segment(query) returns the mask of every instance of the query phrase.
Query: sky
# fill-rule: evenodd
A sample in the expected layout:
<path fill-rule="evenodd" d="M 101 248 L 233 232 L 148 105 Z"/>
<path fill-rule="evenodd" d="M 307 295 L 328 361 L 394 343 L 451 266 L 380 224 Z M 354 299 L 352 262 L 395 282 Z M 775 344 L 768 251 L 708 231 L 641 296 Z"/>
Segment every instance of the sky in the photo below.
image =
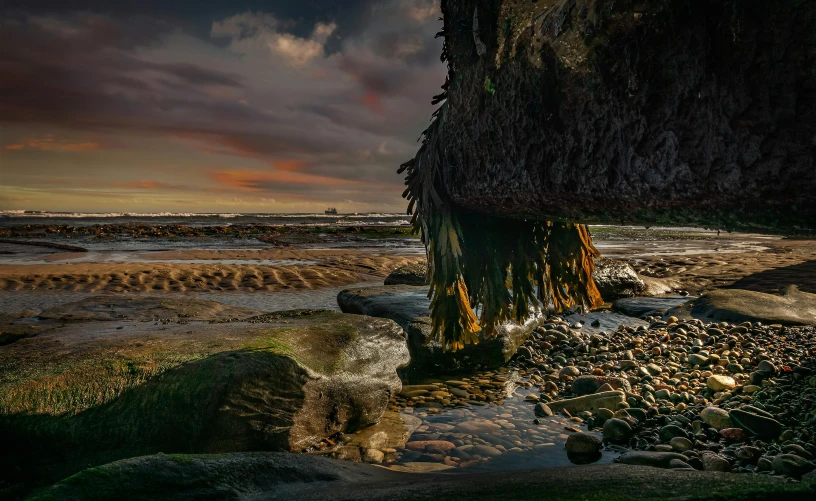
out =
<path fill-rule="evenodd" d="M 0 209 L 100 212 L 312 212 L 331 206 L 342 212 L 404 212 L 403 181 L 395 169 L 414 155 L 434 107 L 429 103 L 444 81 L 446 69 L 440 61 L 441 40 L 433 37 L 441 28 L 438 0 L 0 0 Z"/>

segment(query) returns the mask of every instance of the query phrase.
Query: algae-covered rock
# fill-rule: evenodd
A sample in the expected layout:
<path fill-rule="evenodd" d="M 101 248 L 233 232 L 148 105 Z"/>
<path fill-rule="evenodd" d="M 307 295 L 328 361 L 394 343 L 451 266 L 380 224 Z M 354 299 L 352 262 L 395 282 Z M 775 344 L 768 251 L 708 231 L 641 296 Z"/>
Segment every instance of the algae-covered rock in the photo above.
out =
<path fill-rule="evenodd" d="M 534 315 L 522 324 L 509 322 L 498 327 L 496 337 L 485 338 L 482 334 L 477 344 L 467 345 L 462 349 L 455 351 L 444 351 L 441 344 L 434 340 L 430 340 L 431 334 L 430 301 L 427 296 L 428 287 L 401 285 L 392 286 L 372 287 L 342 290 L 338 295 L 338 304 L 343 312 L 387 318 L 396 321 L 405 331 L 411 356 L 410 370 L 422 374 L 454 371 L 470 367 L 497 367 L 510 359 L 529 336 L 535 328 L 543 324 L 544 320 L 543 314 Z"/>
<path fill-rule="evenodd" d="M 63 327 L 11 344 L 0 351 L 0 431 L 11 454 L 10 465 L 0 471 L 0 476 L 12 481 L 39 481 L 65 475 L 81 468 L 128 456 L 160 452 L 221 452 L 263 450 L 300 451 L 335 433 L 353 431 L 378 421 L 391 395 L 402 387 L 395 370 L 408 364 L 409 354 L 398 325 L 388 320 L 321 310 L 297 310 L 250 317 L 243 321 L 203 322 L 193 317 L 181 322 L 84 321 L 68 323 Z M 83 306 L 75 304 L 66 309 L 82 310 Z"/>

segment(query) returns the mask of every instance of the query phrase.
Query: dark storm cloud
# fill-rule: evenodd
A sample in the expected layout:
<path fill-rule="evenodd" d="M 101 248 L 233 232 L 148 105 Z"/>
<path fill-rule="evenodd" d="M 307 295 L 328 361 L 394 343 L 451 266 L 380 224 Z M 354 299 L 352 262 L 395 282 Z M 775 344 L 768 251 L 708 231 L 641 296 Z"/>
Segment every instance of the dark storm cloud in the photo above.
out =
<path fill-rule="evenodd" d="M 7 12 L 22 12 L 32 14 L 62 14 L 82 11 L 104 13 L 114 17 L 126 17 L 148 15 L 154 18 L 170 21 L 191 34 L 206 39 L 213 21 L 234 15 L 237 10 L 255 12 L 268 12 L 287 22 L 288 31 L 300 37 L 306 37 L 316 22 L 336 22 L 340 28 L 327 46 L 330 53 L 339 50 L 341 40 L 361 33 L 368 25 L 372 16 L 372 7 L 384 2 L 375 0 L 245 0 L 238 2 L 231 0 L 78 0 L 6 0 L 1 8 Z"/>

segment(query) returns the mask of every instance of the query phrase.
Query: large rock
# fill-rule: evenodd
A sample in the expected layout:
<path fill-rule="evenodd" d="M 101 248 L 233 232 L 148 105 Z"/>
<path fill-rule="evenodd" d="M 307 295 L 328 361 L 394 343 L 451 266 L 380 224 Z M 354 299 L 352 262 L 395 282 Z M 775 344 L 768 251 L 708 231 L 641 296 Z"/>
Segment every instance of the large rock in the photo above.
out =
<path fill-rule="evenodd" d="M 427 264 L 423 261 L 402 266 L 391 272 L 384 280 L 384 285 L 406 285 L 421 286 L 430 284 L 427 278 Z"/>
<path fill-rule="evenodd" d="M 629 264 L 624 261 L 605 258 L 598 258 L 594 260 L 595 268 L 592 274 L 595 283 L 599 290 L 604 301 L 610 301 L 625 297 L 631 297 L 639 295 L 645 288 L 644 282 L 640 279 L 635 271 Z"/>
<path fill-rule="evenodd" d="M 600 2 L 593 0 L 482 2 L 456 0 L 443 3 L 445 48 L 450 80 L 442 122 L 431 143 L 440 150 L 432 163 L 421 166 L 438 172 L 417 174 L 436 181 L 433 187 L 458 210 L 495 216 L 610 224 L 657 224 L 690 225 L 779 232 L 816 229 L 816 149 L 812 146 L 816 122 L 816 35 L 816 3 L 810 1 L 740 2 L 717 0 L 702 2 Z"/>
<path fill-rule="evenodd" d="M 756 321 L 769 324 L 808 325 L 816 325 L 816 294 L 799 291 L 795 286 L 789 286 L 782 295 L 767 294 L 759 292 L 735 289 L 720 289 L 705 293 L 692 304 L 691 313 L 694 317 L 710 320 L 731 322 Z"/>
<path fill-rule="evenodd" d="M 387 318 L 393 320 L 403 328 L 406 334 L 411 357 L 410 372 L 425 375 L 432 373 L 446 372 L 476 367 L 496 367 L 508 361 L 530 335 L 534 329 L 544 323 L 544 315 L 534 315 L 522 324 L 510 322 L 498 327 L 498 335 L 487 339 L 481 338 L 479 343 L 467 345 L 458 351 L 444 351 L 438 342 L 431 339 L 430 301 L 427 296 L 428 291 L 427 287 L 401 285 L 350 289 L 343 290 L 338 295 L 337 300 L 342 312 Z"/>
<path fill-rule="evenodd" d="M 395 501 L 413 499 L 462 500 L 471 499 L 522 500 L 633 499 L 655 501 L 726 499 L 784 499 L 788 501 L 810 501 L 814 484 L 812 480 L 790 483 L 781 478 L 767 475 L 727 475 L 697 471 L 664 470 L 619 464 L 487 472 L 461 469 L 455 475 L 432 473 L 445 465 L 437 463 L 414 463 L 399 469 L 413 473 L 397 472 L 398 467 L 387 468 L 329 459 L 323 457 L 272 452 L 207 455 L 158 455 L 127 459 L 84 471 L 36 494 L 32 499 L 38 501 L 60 501 L 69 500 L 100 501 L 114 499 L 122 501 L 196 501 L 200 500 L 315 501 Z M 674 453 L 629 452 L 625 455 L 663 454 L 668 458 L 686 458 Z M 430 464 L 427 474 L 413 467 Z"/>
<path fill-rule="evenodd" d="M 118 458 L 158 452 L 220 452 L 258 450 L 302 451 L 336 432 L 350 432 L 378 422 L 390 397 L 402 388 L 396 369 L 408 365 L 409 355 L 399 326 L 392 321 L 321 310 L 297 310 L 245 318 L 241 321 L 202 321 L 193 314 L 175 322 L 104 321 L 73 321 L 62 327 L 19 341 L 0 350 L 0 429 L 5 451 L 14 451 L 11 468 L 0 470 L 0 476 L 37 481 L 65 475 L 84 467 Z M 71 319 L 93 318 L 97 302 L 89 301 L 62 307 L 73 312 Z M 193 311 L 203 303 L 191 302 L 189 309 L 179 300 L 180 311 Z M 206 319 L 219 306 L 215 302 L 202 310 Z M 131 303 L 124 297 L 115 309 Z M 114 304 L 117 298 L 105 298 L 106 304 Z"/>

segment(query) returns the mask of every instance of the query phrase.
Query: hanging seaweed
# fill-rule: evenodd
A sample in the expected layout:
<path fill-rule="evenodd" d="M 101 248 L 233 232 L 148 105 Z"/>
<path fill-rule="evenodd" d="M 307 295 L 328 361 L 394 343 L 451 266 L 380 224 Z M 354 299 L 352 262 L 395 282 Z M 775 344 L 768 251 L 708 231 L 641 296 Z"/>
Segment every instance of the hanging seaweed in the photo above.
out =
<path fill-rule="evenodd" d="M 402 196 L 409 200 L 408 210 L 415 231 L 420 232 L 427 253 L 432 315 L 432 339 L 439 341 L 445 349 L 459 350 L 469 343 L 478 343 L 480 335 L 487 337 L 494 335 L 497 325 L 507 321 L 522 321 L 538 309 L 551 307 L 560 312 L 576 306 L 586 309 L 598 306 L 603 302 L 592 278 L 593 258 L 599 255 L 585 226 L 573 223 L 517 220 L 464 212 L 449 199 L 440 175 L 444 154 L 441 136 L 447 117 L 447 94 L 456 76 L 451 65 L 442 92 L 433 98 L 433 104 L 443 103 L 433 114 L 431 123 L 421 136 L 421 145 L 415 157 L 402 165 L 398 172 L 406 174 L 406 189 Z M 442 60 L 448 59 L 447 39 L 443 45 Z M 443 15 L 443 30 L 436 36 L 443 36 L 449 28 Z"/>

